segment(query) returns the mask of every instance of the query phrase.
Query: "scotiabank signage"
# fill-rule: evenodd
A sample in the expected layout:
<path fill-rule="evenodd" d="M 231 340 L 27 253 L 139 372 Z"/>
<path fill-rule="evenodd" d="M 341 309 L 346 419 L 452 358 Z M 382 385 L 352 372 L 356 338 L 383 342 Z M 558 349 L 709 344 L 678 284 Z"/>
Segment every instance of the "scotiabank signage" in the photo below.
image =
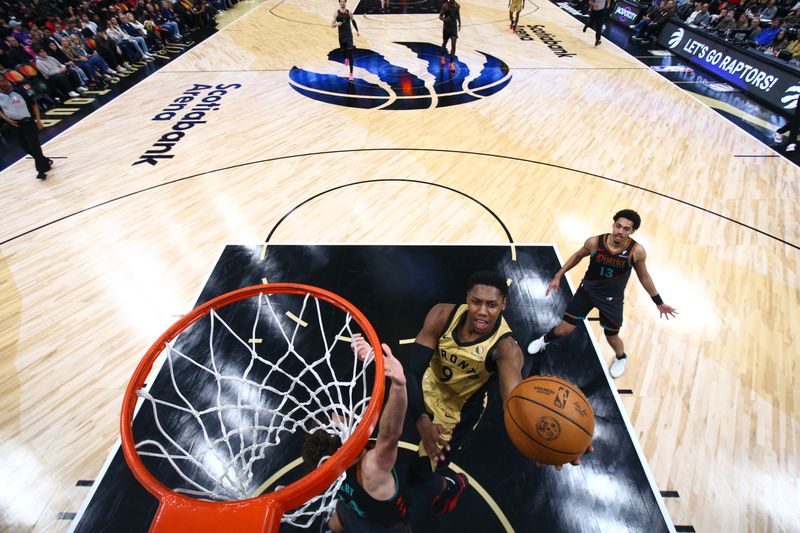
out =
<path fill-rule="evenodd" d="M 659 34 L 658 42 L 674 53 L 687 59 L 696 65 L 712 73 L 781 111 L 786 113 L 796 107 L 800 86 L 800 71 L 785 70 L 767 61 L 743 52 L 737 48 L 729 46 L 692 29 L 668 22 Z"/>
<path fill-rule="evenodd" d="M 614 6 L 610 16 L 609 20 L 625 26 L 630 26 L 636 18 L 640 10 L 638 5 L 622 0 L 618 0 Z"/>

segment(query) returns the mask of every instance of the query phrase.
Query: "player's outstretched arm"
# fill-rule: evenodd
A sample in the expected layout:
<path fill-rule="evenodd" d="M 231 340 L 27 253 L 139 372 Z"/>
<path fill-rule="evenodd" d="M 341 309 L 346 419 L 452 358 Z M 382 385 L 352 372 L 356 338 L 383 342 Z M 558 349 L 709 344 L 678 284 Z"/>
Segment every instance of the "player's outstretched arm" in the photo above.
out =
<path fill-rule="evenodd" d="M 579 264 L 583 259 L 596 251 L 598 246 L 597 237 L 590 237 L 579 250 L 572 254 L 562 267 L 556 273 L 546 289 L 546 296 L 550 294 L 551 291 L 559 291 L 561 279 L 566 272 L 567 272 Z"/>
<path fill-rule="evenodd" d="M 511 336 L 507 336 L 499 342 L 496 348 L 497 352 L 495 358 L 500 379 L 500 389 L 504 407 L 507 400 L 513 390 L 522 380 L 523 355 L 521 349 L 515 339 Z M 576 465 L 580 465 L 582 456 L 593 451 L 591 444 L 584 453 L 569 464 Z M 555 465 L 555 469 L 560 471 L 564 465 Z"/>
<path fill-rule="evenodd" d="M 634 251 L 634 269 L 640 282 L 658 308 L 661 317 L 669 318 L 674 317 L 678 314 L 677 310 L 671 306 L 663 302 L 647 269 L 645 261 L 646 257 L 646 253 L 643 247 L 639 244 Z"/>
<path fill-rule="evenodd" d="M 407 405 L 406 380 L 402 365 L 394 356 L 388 345 L 382 343 L 385 375 L 391 383 L 387 402 L 384 407 L 379 423 L 379 429 L 375 447 L 365 456 L 364 465 L 365 482 L 369 478 L 371 484 L 384 483 L 393 479 L 391 475 L 397 456 L 397 447 L 402 431 Z M 353 350 L 362 361 L 372 351 L 371 347 L 360 334 L 355 334 L 353 341 Z M 369 492 L 369 487 L 365 487 Z"/>
<path fill-rule="evenodd" d="M 500 381 L 500 391 L 504 406 L 511 392 L 522 380 L 521 372 L 523 365 L 523 356 L 522 351 L 517 342 L 512 336 L 506 336 L 498 342 L 495 348 L 495 360 Z"/>

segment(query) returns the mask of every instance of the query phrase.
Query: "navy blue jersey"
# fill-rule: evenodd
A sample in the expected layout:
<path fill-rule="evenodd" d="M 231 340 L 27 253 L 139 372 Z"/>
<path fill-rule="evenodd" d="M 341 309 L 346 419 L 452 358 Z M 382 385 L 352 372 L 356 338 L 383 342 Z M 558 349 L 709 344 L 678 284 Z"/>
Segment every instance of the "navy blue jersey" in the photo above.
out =
<path fill-rule="evenodd" d="M 618 253 L 611 252 L 606 246 L 606 239 L 611 234 L 598 235 L 598 248 L 591 256 L 589 265 L 581 285 L 592 295 L 608 299 L 621 300 L 624 295 L 624 291 L 634 265 L 633 253 L 637 245 L 636 241 L 631 238 L 627 247 Z"/>
<path fill-rule="evenodd" d="M 455 34 L 458 28 L 458 24 L 460 5 L 456 3 L 452 6 L 445 2 L 442 7 L 442 14 L 444 14 L 443 22 L 444 24 L 444 29 L 446 32 Z"/>
<path fill-rule="evenodd" d="M 353 42 L 353 36 L 351 26 L 353 19 L 348 9 L 344 13 L 337 11 L 336 21 L 342 24 L 338 28 L 338 33 L 340 42 L 351 43 Z"/>
<path fill-rule="evenodd" d="M 366 521 L 384 528 L 399 528 L 409 523 L 409 509 L 406 501 L 400 489 L 400 484 L 395 469 L 391 469 L 395 482 L 396 490 L 394 495 L 387 500 L 378 500 L 369 495 L 361 485 L 359 472 L 360 460 L 347 470 L 346 478 L 339 490 L 337 496 L 341 504 L 345 504 L 357 515 Z"/>

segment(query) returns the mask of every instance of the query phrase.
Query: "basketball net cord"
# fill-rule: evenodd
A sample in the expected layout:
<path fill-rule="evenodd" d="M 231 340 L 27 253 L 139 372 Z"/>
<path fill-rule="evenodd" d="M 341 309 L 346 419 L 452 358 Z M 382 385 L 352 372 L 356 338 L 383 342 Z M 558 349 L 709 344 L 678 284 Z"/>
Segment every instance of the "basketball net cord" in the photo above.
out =
<path fill-rule="evenodd" d="M 139 390 L 136 394 L 151 406 L 155 424 L 164 440 L 147 439 L 135 444 L 139 455 L 166 460 L 187 485 L 172 489 L 190 496 L 213 501 L 238 501 L 254 497 L 264 479 L 254 479 L 253 467 L 264 461 L 270 450 L 281 444 L 281 437 L 299 430 L 309 433 L 322 430 L 339 437 L 343 443 L 349 438 L 362 418 L 370 399 L 366 372 L 374 359 L 373 351 L 361 362 L 353 353 L 354 363 L 346 372 L 337 371 L 331 362 L 331 352 L 339 342 L 349 343 L 352 338 L 351 315 L 346 312 L 344 323 L 332 338 L 326 337 L 319 300 L 309 294 L 305 295 L 298 320 L 278 315 L 268 294 L 259 293 L 251 339 L 258 339 L 258 324 L 265 303 L 286 344 L 284 354 L 273 361 L 263 358 L 256 351 L 257 343 L 244 340 L 212 309 L 210 313 L 210 332 L 208 342 L 210 365 L 204 365 L 174 347 L 175 341 L 166 345 L 166 362 L 176 397 L 175 403 L 154 397 L 148 390 Z M 335 495 L 345 478 L 343 473 L 325 492 L 314 497 L 300 507 L 283 515 L 282 521 L 307 529 L 319 515 L 330 516 L 335 506 Z M 192 386 L 179 385 L 175 365 L 181 359 L 216 381 L 216 397 L 211 401 L 206 395 L 201 399 L 212 404 L 204 408 L 196 407 L 191 400 Z M 315 308 L 325 354 L 311 362 L 295 351 L 295 338 L 302 331 L 307 308 Z M 222 362 L 238 354 L 216 354 L 214 341 L 217 330 L 230 333 L 250 359 L 241 375 L 223 373 Z M 184 417 L 178 435 L 190 435 L 189 445 L 183 443 L 162 426 L 162 418 L 177 414 Z M 267 372 L 263 378 L 254 381 L 250 374 L 257 364 L 265 365 Z M 300 367 L 300 374 L 294 375 L 285 369 Z M 289 387 L 275 388 L 274 382 L 287 382 Z M 294 397 L 299 393 L 306 399 L 302 401 Z M 315 305 L 308 306 L 309 297 L 313 298 Z M 278 405 L 269 405 L 270 398 Z M 235 394 L 228 393 L 232 386 Z"/>

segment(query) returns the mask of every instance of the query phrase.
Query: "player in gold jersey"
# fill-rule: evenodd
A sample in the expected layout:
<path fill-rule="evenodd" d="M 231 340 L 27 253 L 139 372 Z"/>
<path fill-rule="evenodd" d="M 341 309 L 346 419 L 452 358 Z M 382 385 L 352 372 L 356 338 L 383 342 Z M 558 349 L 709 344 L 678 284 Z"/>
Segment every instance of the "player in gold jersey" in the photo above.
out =
<path fill-rule="evenodd" d="M 480 419 L 485 405 L 487 380 L 495 373 L 499 375 L 501 396 L 504 402 L 516 385 L 522 382 L 523 354 L 502 314 L 507 305 L 508 287 L 505 278 L 494 272 L 477 272 L 470 277 L 465 305 L 438 303 L 428 313 L 407 359 L 408 410 L 415 423 L 421 437 L 420 460 L 412 464 L 409 481 L 413 485 L 420 485 L 427 482 L 433 469 L 445 473 L 452 457 L 461 447 Z M 449 497 L 446 487 L 440 498 Z"/>
<path fill-rule="evenodd" d="M 525 0 L 509 0 L 508 9 L 509 7 L 510 28 L 512 32 L 516 32 L 518 22 L 520 14 L 520 12 L 524 7 Z"/>

